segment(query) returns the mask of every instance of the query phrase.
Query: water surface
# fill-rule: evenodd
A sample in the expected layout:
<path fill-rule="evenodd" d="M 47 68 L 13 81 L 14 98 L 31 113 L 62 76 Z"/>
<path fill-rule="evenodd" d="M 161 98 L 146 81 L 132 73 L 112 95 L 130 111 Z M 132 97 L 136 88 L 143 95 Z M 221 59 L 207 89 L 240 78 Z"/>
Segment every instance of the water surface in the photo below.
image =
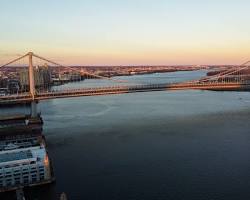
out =
<path fill-rule="evenodd" d="M 37 199 L 51 199 L 57 197 L 62 192 L 66 192 L 70 200 L 74 199 L 99 200 L 145 200 L 149 199 L 160 200 L 184 200 L 188 199 L 201 200 L 229 200 L 250 199 L 250 161 L 249 157 L 250 147 L 250 96 L 250 92 L 221 92 L 188 90 L 190 91 L 168 91 L 74 98 L 43 101 L 39 105 L 44 121 L 44 132 L 48 145 L 48 150 L 53 162 L 57 181 L 54 185 L 25 191 L 28 198 Z M 180 72 L 127 77 L 118 77 L 121 79 L 128 78 L 136 82 L 144 83 L 153 82 L 151 83 L 170 82 L 175 79 L 188 80 L 204 75 L 204 71 L 196 72 Z M 95 86 L 99 84 L 96 80 L 87 80 L 82 82 L 69 84 L 61 87 Z M 24 108 L 12 109 L 11 112 L 24 112 Z M 3 114 L 11 111 L 5 109 L 1 109 Z"/>

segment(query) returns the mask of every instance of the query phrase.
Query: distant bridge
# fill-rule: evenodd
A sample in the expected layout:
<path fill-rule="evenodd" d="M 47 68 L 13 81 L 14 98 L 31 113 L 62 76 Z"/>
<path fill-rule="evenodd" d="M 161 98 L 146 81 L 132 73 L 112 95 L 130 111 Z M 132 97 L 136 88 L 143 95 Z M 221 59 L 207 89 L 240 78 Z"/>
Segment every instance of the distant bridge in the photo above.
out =
<path fill-rule="evenodd" d="M 55 90 L 44 92 L 46 90 L 37 90 L 35 82 L 34 66 L 33 59 L 39 59 L 40 63 L 42 62 L 52 67 L 56 66 L 57 68 L 61 69 L 66 69 L 70 71 L 80 72 L 76 69 L 71 67 L 61 65 L 55 62 L 42 57 L 30 52 L 23 56 L 11 61 L 4 65 L 0 66 L 0 70 L 8 66 L 13 65 L 19 63 L 19 66 L 23 66 L 20 61 L 28 58 L 28 62 L 27 66 L 28 70 L 29 91 L 22 92 L 15 95 L 8 95 L 0 97 L 0 105 L 8 104 L 11 103 L 15 104 L 27 102 L 35 102 L 43 100 L 60 98 L 64 98 L 86 96 L 106 95 L 117 94 L 129 93 L 144 92 L 161 91 L 168 90 L 187 90 L 191 89 L 206 90 L 231 91 L 246 90 L 250 90 L 250 83 L 249 81 L 250 75 L 246 74 L 246 71 L 249 72 L 249 65 L 250 61 L 246 62 L 241 65 L 219 73 L 215 75 L 201 78 L 201 79 L 178 83 L 155 84 L 133 85 L 121 85 L 110 87 L 110 86 L 90 88 L 82 88 L 67 90 Z M 125 82 L 123 81 L 117 80 L 94 74 L 86 73 L 92 77 L 95 77 L 99 79 L 105 79 L 116 82 Z"/>
<path fill-rule="evenodd" d="M 203 90 L 227 91 L 239 91 L 250 90 L 250 84 L 244 83 L 246 84 L 234 83 L 198 83 L 194 84 L 190 83 L 182 83 L 178 84 L 155 84 L 145 85 L 123 86 L 108 87 L 90 88 L 78 89 L 66 90 L 62 90 L 47 92 L 43 92 L 36 94 L 34 100 L 29 93 L 17 95 L 12 95 L 4 96 L 0 98 L 0 105 L 26 103 L 33 101 L 38 101 L 51 99 L 62 98 L 66 98 L 86 96 L 110 95 L 117 94 L 131 93 L 144 92 L 163 91 L 172 90 Z"/>

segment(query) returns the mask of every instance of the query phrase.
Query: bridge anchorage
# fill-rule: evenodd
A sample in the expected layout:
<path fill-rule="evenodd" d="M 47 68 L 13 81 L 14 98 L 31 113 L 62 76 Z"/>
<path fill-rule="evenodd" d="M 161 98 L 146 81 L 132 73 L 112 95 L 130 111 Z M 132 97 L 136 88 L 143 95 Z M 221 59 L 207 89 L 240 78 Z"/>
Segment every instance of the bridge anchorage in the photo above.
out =
<path fill-rule="evenodd" d="M 184 82 L 167 83 L 155 84 L 141 84 L 128 82 L 105 77 L 97 74 L 86 72 L 80 68 L 65 66 L 30 52 L 1 66 L 0 67 L 0 71 L 6 68 L 12 68 L 20 82 L 16 90 L 16 92 L 8 93 L 0 97 L 0 105 L 12 103 L 22 103 L 27 102 L 31 103 L 31 117 L 37 117 L 37 102 L 42 100 L 59 98 L 63 98 L 84 96 L 105 95 L 126 93 L 155 91 L 172 90 L 186 90 L 190 89 L 209 90 L 250 90 L 250 61 L 246 62 L 242 64 L 214 74 L 214 75 L 204 77 L 197 80 L 192 80 Z M 117 85 L 113 86 L 91 87 L 78 88 L 73 89 L 55 90 L 51 89 L 51 76 L 52 72 L 58 76 L 54 77 L 54 81 L 64 81 L 68 78 L 79 81 L 82 76 L 93 78 L 103 79 L 115 82 Z"/>

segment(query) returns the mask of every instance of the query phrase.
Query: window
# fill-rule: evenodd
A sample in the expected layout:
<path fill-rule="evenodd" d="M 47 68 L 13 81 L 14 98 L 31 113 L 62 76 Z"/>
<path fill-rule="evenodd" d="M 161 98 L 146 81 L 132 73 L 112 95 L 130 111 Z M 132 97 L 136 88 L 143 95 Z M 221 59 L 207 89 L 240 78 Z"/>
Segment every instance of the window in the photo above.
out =
<path fill-rule="evenodd" d="M 12 184 L 12 182 L 6 182 L 7 187 L 8 186 L 11 186 Z"/>
<path fill-rule="evenodd" d="M 44 169 L 40 169 L 39 172 L 44 172 Z"/>
<path fill-rule="evenodd" d="M 31 170 L 30 173 L 36 173 L 38 171 L 36 170 Z"/>

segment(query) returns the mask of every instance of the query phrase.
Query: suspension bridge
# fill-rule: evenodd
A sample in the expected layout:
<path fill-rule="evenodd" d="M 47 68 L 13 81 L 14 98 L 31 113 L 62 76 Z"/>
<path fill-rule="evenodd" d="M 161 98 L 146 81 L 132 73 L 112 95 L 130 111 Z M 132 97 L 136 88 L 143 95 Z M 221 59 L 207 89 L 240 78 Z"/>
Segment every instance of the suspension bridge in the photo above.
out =
<path fill-rule="evenodd" d="M 36 84 L 37 75 L 35 75 L 34 68 L 37 66 L 45 65 L 58 70 L 67 70 L 73 72 L 78 72 L 81 70 L 69 66 L 65 66 L 53 61 L 30 52 L 5 64 L 0 66 L 0 70 L 8 67 L 15 66 L 18 68 L 22 67 L 22 69 L 26 68 L 28 72 L 27 77 L 28 86 L 26 90 L 22 90 L 15 94 L 9 94 L 0 97 L 0 105 L 12 103 L 15 104 L 27 102 L 31 102 L 31 107 L 34 112 L 31 112 L 35 115 L 36 102 L 49 99 L 64 98 L 85 96 L 106 95 L 128 93 L 173 90 L 188 90 L 192 89 L 205 90 L 233 91 L 242 90 L 250 90 L 250 61 L 246 62 L 241 65 L 237 66 L 211 76 L 207 76 L 199 79 L 183 82 L 152 84 L 137 84 L 129 83 L 129 81 L 118 80 L 95 74 L 94 73 L 84 72 L 87 75 L 93 78 L 103 79 L 118 83 L 117 85 L 97 87 L 89 87 L 70 89 L 52 90 L 45 86 L 38 88 Z"/>

